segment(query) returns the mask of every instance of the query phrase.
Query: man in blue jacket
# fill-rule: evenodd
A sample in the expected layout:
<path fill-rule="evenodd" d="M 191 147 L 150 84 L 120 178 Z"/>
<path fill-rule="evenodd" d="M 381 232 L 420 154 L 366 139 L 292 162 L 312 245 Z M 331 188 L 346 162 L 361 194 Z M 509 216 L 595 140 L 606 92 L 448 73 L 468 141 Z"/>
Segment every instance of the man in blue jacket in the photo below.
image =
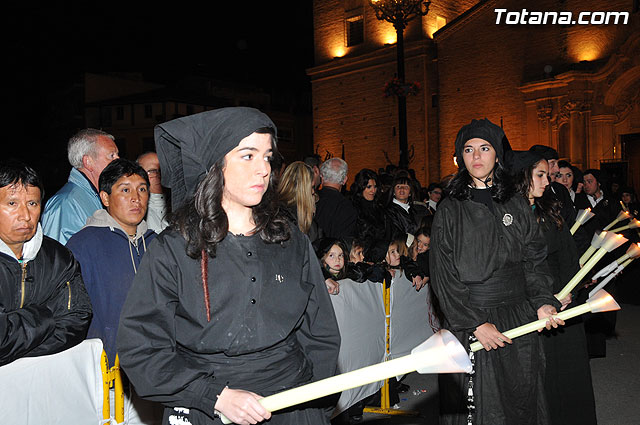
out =
<path fill-rule="evenodd" d="M 97 190 L 99 177 L 104 168 L 113 160 L 118 158 L 118 149 L 112 135 L 97 129 L 87 128 L 74 135 L 68 142 L 68 158 L 72 168 L 68 181 L 46 204 L 42 218 L 42 224 L 45 235 L 65 244 L 69 238 L 84 226 L 88 217 L 95 211 L 103 208 Z"/>
<path fill-rule="evenodd" d="M 124 302 L 142 257 L 148 245 L 157 235 L 148 228 L 144 218 L 147 208 L 149 196 L 148 188 L 149 184 L 147 173 L 138 165 L 126 159 L 117 159 L 106 167 L 99 177 L 100 197 L 106 209 L 99 209 L 88 218 L 86 226 L 72 237 L 66 244 L 80 264 L 83 278 L 94 309 L 94 316 L 88 332 L 88 338 L 96 337 L 102 339 L 110 364 L 114 364 L 116 347 L 115 342 L 121 308 Z"/>
<path fill-rule="evenodd" d="M 87 220 L 87 225 L 70 238 L 67 245 L 81 265 L 82 276 L 94 309 L 94 315 L 88 333 L 88 338 L 101 338 L 110 365 L 113 366 L 116 355 L 116 337 L 121 310 L 141 260 L 149 244 L 157 235 L 148 228 L 144 219 L 147 209 L 149 197 L 149 180 L 146 171 L 136 163 L 125 159 L 116 159 L 104 168 L 99 178 L 100 198 L 106 209 L 98 209 Z M 152 403 L 138 398 L 132 394 L 127 394 L 125 398 L 125 419 L 128 424 L 139 423 L 149 424 L 156 423 L 161 416 L 162 409 Z"/>

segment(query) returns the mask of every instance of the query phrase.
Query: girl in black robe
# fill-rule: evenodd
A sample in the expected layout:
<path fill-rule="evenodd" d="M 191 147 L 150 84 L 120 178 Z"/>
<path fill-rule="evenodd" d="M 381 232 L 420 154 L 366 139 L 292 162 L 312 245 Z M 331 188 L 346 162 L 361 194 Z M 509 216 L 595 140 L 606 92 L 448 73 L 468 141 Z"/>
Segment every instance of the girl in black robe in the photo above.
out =
<path fill-rule="evenodd" d="M 278 212 L 270 164 L 271 157 L 276 152 L 274 124 L 266 115 L 252 108 L 224 108 L 173 120 L 156 127 L 156 144 L 163 173 L 163 186 L 170 187 L 175 215 L 170 226 L 151 244 L 139 269 L 123 309 L 117 339 L 121 363 L 139 396 L 165 404 L 164 424 L 219 425 L 218 411 L 237 424 L 252 424 L 270 419 L 270 424 L 329 424 L 327 405 L 310 403 L 270 414 L 257 401 L 262 397 L 335 374 L 340 340 L 334 313 L 319 265 L 308 239 Z"/>
<path fill-rule="evenodd" d="M 484 348 L 473 355 L 475 371 L 473 375 L 460 374 L 440 375 L 441 424 L 513 425 L 540 425 L 549 423 L 544 391 L 544 355 L 540 339 L 534 334 L 524 335 L 513 342 L 501 332 L 541 318 L 548 318 L 547 327 L 563 324 L 561 320 L 552 318 L 560 304 L 551 293 L 553 280 L 545 261 L 546 255 L 545 242 L 531 210 L 522 197 L 515 196 L 503 166 L 502 129 L 485 119 L 474 120 L 459 131 L 455 144 L 459 170 L 448 186 L 449 195 L 438 207 L 432 227 L 430 257 L 431 283 L 445 317 L 444 327 L 453 332 L 464 346 L 469 347 L 470 339 L 477 338 Z"/>
<path fill-rule="evenodd" d="M 545 331 L 541 335 L 545 351 L 546 364 L 545 387 L 552 425 L 595 425 L 597 421 L 587 345 L 582 316 L 570 320 L 561 328 Z M 548 262 L 554 279 L 553 292 L 558 294 L 579 269 L 577 249 L 570 232 L 561 215 L 558 201 L 545 190 L 548 186 L 548 165 L 546 159 L 526 151 L 513 152 L 513 159 L 511 169 L 518 192 L 528 200 L 540 225 L 547 244 Z M 563 308 L 576 306 L 578 302 L 571 303 L 572 296 L 562 301 Z M 574 289 L 575 296 L 579 289 Z"/>

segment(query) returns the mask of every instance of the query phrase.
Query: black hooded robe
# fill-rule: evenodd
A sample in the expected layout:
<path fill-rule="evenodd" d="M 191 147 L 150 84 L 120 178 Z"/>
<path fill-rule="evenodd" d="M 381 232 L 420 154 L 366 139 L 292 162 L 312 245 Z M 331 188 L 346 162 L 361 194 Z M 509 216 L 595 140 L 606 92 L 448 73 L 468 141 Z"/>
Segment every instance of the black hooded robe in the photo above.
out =
<path fill-rule="evenodd" d="M 547 392 L 551 421 L 553 425 L 593 425 L 597 423 L 595 404 L 586 338 L 582 315 L 566 321 L 565 326 L 540 333 L 546 356 L 546 372 L 545 387 Z M 579 269 L 577 250 L 566 223 L 560 231 L 551 223 L 541 223 L 548 250 L 548 263 L 554 279 L 553 293 L 559 293 Z M 574 292 L 573 301 L 567 308 L 574 307 L 583 302 L 576 299 L 577 288 Z"/>
<path fill-rule="evenodd" d="M 461 201 L 450 197 L 442 201 L 434 217 L 430 255 L 431 283 L 445 317 L 444 328 L 451 330 L 465 347 L 469 347 L 469 337 L 478 326 L 486 322 L 493 323 L 499 331 L 505 331 L 537 319 L 536 309 L 546 304 L 561 307 L 551 292 L 553 281 L 546 263 L 546 245 L 531 209 L 521 197 L 515 196 L 503 204 L 493 203 L 493 212 L 484 204 L 470 200 Z M 520 337 L 505 347 L 489 351 L 482 350 L 475 353 L 474 395 L 475 413 L 473 423 L 477 425 L 540 425 L 549 423 L 544 388 L 545 359 L 540 338 L 536 333 Z M 441 374 L 440 378 L 441 424 L 467 424 L 467 397 L 469 374 Z"/>
<path fill-rule="evenodd" d="M 332 376 L 336 369 L 340 338 L 334 313 L 319 265 L 308 239 L 292 225 L 291 238 L 282 244 L 269 244 L 262 241 L 259 235 L 237 236 L 230 233 L 218 245 L 216 258 L 208 260 L 209 292 L 211 307 L 211 322 L 207 321 L 201 276 L 200 260 L 186 256 L 184 237 L 171 230 L 164 231 L 150 247 L 142 261 L 122 311 L 118 337 L 118 347 L 123 367 L 140 397 L 165 404 L 164 424 L 181 423 L 196 425 L 221 424 L 220 419 L 214 419 L 214 407 L 218 395 L 225 387 L 248 390 L 266 396 L 310 382 Z M 283 412 L 274 412 L 270 424 L 303 425 L 329 424 L 327 410 L 296 406 Z"/>

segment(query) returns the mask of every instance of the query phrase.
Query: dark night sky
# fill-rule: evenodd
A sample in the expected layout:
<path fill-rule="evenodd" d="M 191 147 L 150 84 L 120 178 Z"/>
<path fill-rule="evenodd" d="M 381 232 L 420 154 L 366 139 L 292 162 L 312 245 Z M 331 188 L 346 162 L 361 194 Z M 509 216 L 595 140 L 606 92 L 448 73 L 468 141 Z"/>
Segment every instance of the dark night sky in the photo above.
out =
<path fill-rule="evenodd" d="M 310 82 L 304 70 L 313 65 L 312 0 L 204 2 L 178 1 L 168 3 L 129 1 L 74 1 L 40 4 L 11 2 L 4 5 L 1 28 L 3 43 L 4 68 L 10 76 L 5 80 L 4 103 L 10 111 L 5 116 L 2 147 L 2 157 L 16 157 L 32 165 L 45 176 L 52 172 L 57 180 L 67 175 L 69 166 L 66 162 L 65 142 L 70 135 L 65 128 L 55 135 L 50 129 L 55 123 L 56 96 L 64 96 L 59 88 L 67 87 L 84 72 L 142 72 L 146 79 L 167 84 L 191 73 L 217 79 L 247 83 L 265 89 L 286 87 L 301 91 L 310 91 Z"/>
<path fill-rule="evenodd" d="M 99 2 L 67 2 L 62 6 L 24 7 L 12 5 L 5 15 L 5 51 L 9 59 L 9 65 L 23 71 L 45 74 L 63 74 L 70 71 L 145 71 L 150 77 L 170 80 L 199 66 L 219 78 L 249 81 L 263 86 L 285 81 L 306 82 L 304 68 L 312 65 L 312 26 L 311 1 L 236 2 L 171 2 L 171 7 L 161 6 L 160 2 L 146 6 L 135 0 L 124 2 L 119 1 Z"/>

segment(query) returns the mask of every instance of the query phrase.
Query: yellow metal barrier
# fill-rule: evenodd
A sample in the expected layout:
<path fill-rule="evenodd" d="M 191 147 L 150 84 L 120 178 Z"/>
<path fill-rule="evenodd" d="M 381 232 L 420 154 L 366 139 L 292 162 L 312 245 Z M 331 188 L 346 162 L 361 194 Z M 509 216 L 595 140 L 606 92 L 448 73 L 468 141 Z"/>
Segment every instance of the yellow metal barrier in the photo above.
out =
<path fill-rule="evenodd" d="M 111 415 L 110 410 L 110 389 L 113 385 L 115 397 L 114 406 L 114 414 L 116 422 L 119 424 L 124 422 L 124 394 L 122 377 L 120 367 L 119 357 L 117 354 L 113 368 L 108 367 L 109 364 L 107 356 L 104 350 L 103 350 L 101 358 L 101 366 L 103 382 L 103 419 L 110 419 Z"/>
<path fill-rule="evenodd" d="M 420 413 L 416 411 L 406 411 L 398 409 L 392 409 L 390 404 L 389 383 L 389 379 L 386 379 L 380 391 L 381 393 L 381 398 L 380 407 L 369 406 L 364 408 L 364 412 L 391 415 L 416 416 Z M 388 287 L 384 281 L 383 284 L 383 298 L 385 310 L 386 322 L 386 335 L 385 339 L 386 351 L 386 357 L 388 358 L 390 351 L 390 325 L 391 321 L 390 312 L 390 297 L 391 291 L 390 284 Z"/>
<path fill-rule="evenodd" d="M 120 369 L 120 363 L 118 353 L 116 356 L 114 366 L 111 370 L 113 371 L 114 379 L 115 405 L 115 419 L 118 424 L 124 422 L 124 395 L 122 377 Z"/>
<path fill-rule="evenodd" d="M 101 357 L 102 384 L 103 386 L 103 419 L 110 419 L 110 409 L 109 390 L 111 381 L 108 364 L 108 359 L 105 351 L 103 349 Z"/>

